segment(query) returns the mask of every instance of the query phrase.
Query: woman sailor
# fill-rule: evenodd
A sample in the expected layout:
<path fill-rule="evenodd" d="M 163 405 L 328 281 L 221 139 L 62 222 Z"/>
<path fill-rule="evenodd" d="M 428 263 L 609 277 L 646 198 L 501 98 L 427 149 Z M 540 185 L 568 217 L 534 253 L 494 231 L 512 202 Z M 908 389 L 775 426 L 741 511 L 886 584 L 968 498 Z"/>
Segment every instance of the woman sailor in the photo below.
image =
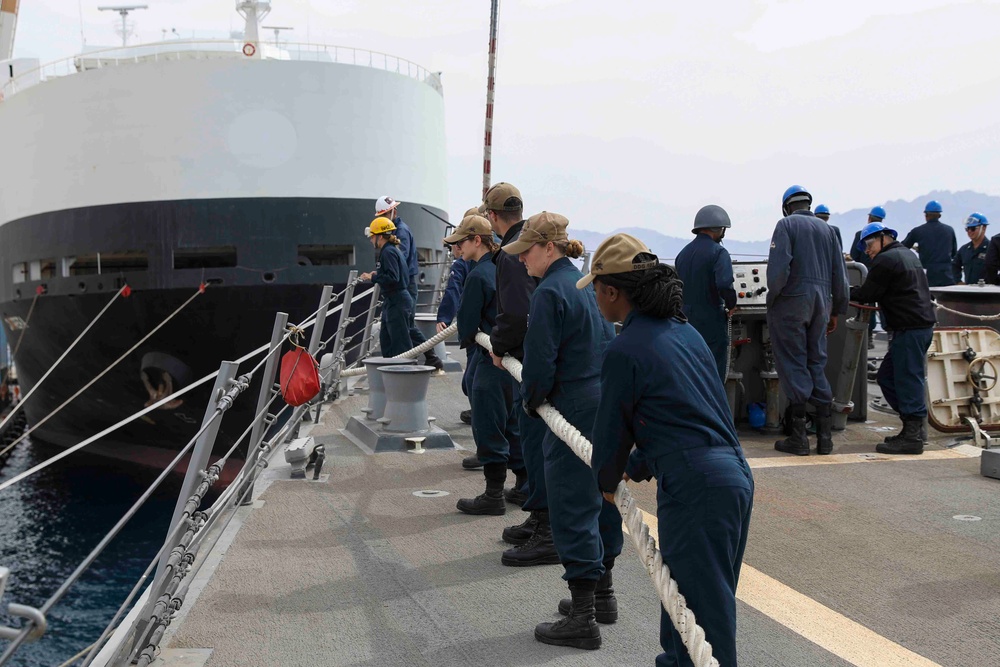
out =
<path fill-rule="evenodd" d="M 393 233 L 396 229 L 395 224 L 387 218 L 379 217 L 373 220 L 365 232 L 370 239 L 377 252 L 375 271 L 364 273 L 358 277 L 363 281 L 370 281 L 379 285 L 383 299 L 380 334 L 381 353 L 383 357 L 392 357 L 407 351 L 413 347 L 409 333 L 409 317 L 414 304 L 407 289 L 409 279 L 405 260 L 399 248 L 400 241 Z"/>
<path fill-rule="evenodd" d="M 592 289 L 578 291 L 576 284 L 583 274 L 569 261 L 582 255 L 584 245 L 567 237 L 568 218 L 545 211 L 526 220 L 518 240 L 503 247 L 503 252 L 518 255 L 529 275 L 541 279 L 531 298 L 527 331 L 525 337 L 521 391 L 525 410 L 531 414 L 547 400 L 588 439 L 591 434 L 598 401 L 600 360 L 604 349 L 614 335 L 613 327 L 601 318 Z M 535 638 L 544 643 L 595 650 L 601 643 L 601 634 L 595 622 L 614 623 L 618 616 L 610 572 L 622 546 L 622 520 L 615 506 L 602 498 L 597 485 L 595 471 L 582 460 L 548 428 L 542 442 L 550 521 L 554 541 L 572 597 L 558 606 L 567 617 L 555 623 L 540 623 L 535 630 Z"/>
<path fill-rule="evenodd" d="M 496 271 L 491 259 L 500 246 L 495 242 L 489 221 L 475 213 L 464 218 L 457 229 L 445 241 L 459 248 L 462 256 L 469 266 L 456 319 L 459 339 L 462 346 L 471 349 L 469 375 L 466 379 L 472 410 L 472 429 L 477 448 L 477 456 L 483 467 L 486 484 L 486 492 L 472 499 L 460 499 L 456 507 L 462 512 L 475 515 L 503 515 L 506 511 L 506 502 L 503 491 L 508 469 L 520 470 L 519 477 L 523 477 L 523 462 L 511 459 L 520 457 L 520 448 L 517 415 L 514 411 L 514 399 L 517 388 L 515 380 L 507 371 L 492 364 L 487 351 L 476 342 L 475 337 L 480 331 L 490 334 L 496 322 Z"/>
<path fill-rule="evenodd" d="M 700 335 L 683 316 L 682 284 L 672 267 L 662 265 L 641 241 L 624 233 L 606 239 L 595 253 L 590 274 L 577 283 L 582 290 L 594 281 L 599 309 L 609 322 L 624 322 L 620 334 L 609 344 L 601 369 L 600 400 L 594 428 L 592 465 L 599 470 L 599 484 L 608 500 L 622 479 L 658 479 L 658 543 L 663 557 L 721 666 L 736 667 L 736 588 L 746 542 L 752 506 L 754 482 L 740 446 L 714 357 Z M 660 640 L 664 652 L 655 659 L 658 667 L 687 667 L 693 664 L 668 616 L 661 607 Z"/>

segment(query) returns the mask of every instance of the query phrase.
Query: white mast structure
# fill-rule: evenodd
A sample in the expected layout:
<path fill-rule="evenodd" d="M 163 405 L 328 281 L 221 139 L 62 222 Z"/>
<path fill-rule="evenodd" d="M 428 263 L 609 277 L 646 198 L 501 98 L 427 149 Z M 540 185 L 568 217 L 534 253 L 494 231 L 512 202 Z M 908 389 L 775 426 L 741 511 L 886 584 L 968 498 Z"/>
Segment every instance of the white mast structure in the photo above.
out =
<path fill-rule="evenodd" d="M 0 0 L 0 61 L 11 59 L 13 56 L 13 50 L 17 19 L 19 0 Z"/>
<path fill-rule="evenodd" d="M 261 58 L 259 43 L 259 34 L 260 22 L 271 12 L 271 5 L 270 0 L 236 0 L 236 11 L 245 18 L 244 44 L 244 54 L 250 57 Z"/>
<path fill-rule="evenodd" d="M 97 11 L 111 11 L 120 14 L 122 25 L 121 25 L 122 47 L 127 46 L 127 40 L 129 32 L 127 21 L 128 14 L 133 11 L 141 9 L 148 9 L 148 5 L 141 5 L 115 6 L 99 6 Z"/>

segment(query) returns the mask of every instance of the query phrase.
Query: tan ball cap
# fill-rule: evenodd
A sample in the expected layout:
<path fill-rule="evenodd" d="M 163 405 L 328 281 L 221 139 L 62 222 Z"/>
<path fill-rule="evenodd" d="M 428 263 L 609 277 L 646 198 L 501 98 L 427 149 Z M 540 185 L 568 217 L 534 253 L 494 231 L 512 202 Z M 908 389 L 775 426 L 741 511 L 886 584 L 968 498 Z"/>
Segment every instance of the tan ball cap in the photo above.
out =
<path fill-rule="evenodd" d="M 485 214 L 487 210 L 502 211 L 515 211 L 523 209 L 523 202 L 520 191 L 514 186 L 508 183 L 501 182 L 494 185 L 487 191 L 483 204 L 476 210 L 480 214 Z"/>
<path fill-rule="evenodd" d="M 638 261 L 637 256 L 642 253 L 652 254 L 648 247 L 640 240 L 628 234 L 618 233 L 604 240 L 593 254 L 590 272 L 577 282 L 577 288 L 582 289 L 593 282 L 596 276 L 623 273 L 653 268 L 660 263 L 654 254 L 652 260 L 644 261 Z"/>
<path fill-rule="evenodd" d="M 463 219 L 470 216 L 475 215 L 480 215 L 480 213 L 478 207 L 473 207 L 469 209 L 463 214 Z"/>
<path fill-rule="evenodd" d="M 528 250 L 534 245 L 540 243 L 568 241 L 567 227 L 569 223 L 568 219 L 562 215 L 544 211 L 529 218 L 523 226 L 517 240 L 503 247 L 503 251 L 509 254 L 518 255 Z"/>
<path fill-rule="evenodd" d="M 491 226 L 488 220 L 478 215 L 469 215 L 464 218 L 454 233 L 444 239 L 447 244 L 453 244 L 466 239 L 471 236 L 480 235 L 492 239 L 493 233 Z"/>

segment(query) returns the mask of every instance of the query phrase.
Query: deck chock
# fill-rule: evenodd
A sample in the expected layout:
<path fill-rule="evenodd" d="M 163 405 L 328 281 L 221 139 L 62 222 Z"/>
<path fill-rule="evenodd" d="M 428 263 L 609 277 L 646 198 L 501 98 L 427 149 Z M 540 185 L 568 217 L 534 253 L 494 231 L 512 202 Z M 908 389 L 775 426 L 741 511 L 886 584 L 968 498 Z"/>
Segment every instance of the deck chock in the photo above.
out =
<path fill-rule="evenodd" d="M 321 445 L 317 447 L 315 440 L 312 436 L 294 439 L 286 447 L 284 454 L 285 461 L 290 464 L 292 468 L 290 477 L 293 479 L 305 479 L 306 475 L 306 468 L 310 462 L 315 462 L 317 458 L 316 453 L 316 449 L 323 449 Z"/>

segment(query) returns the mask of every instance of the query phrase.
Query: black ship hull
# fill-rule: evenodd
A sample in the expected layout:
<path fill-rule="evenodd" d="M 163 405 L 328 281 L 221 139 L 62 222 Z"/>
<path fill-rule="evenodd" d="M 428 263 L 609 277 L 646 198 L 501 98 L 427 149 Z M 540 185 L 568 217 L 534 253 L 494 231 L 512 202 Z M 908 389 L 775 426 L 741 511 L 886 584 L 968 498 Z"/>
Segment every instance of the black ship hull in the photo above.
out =
<path fill-rule="evenodd" d="M 8 248 L 0 309 L 10 345 L 18 348 L 15 360 L 23 392 L 27 394 L 125 283 L 133 289 L 129 297 L 120 297 L 24 405 L 29 424 L 38 426 L 31 437 L 68 448 L 144 408 L 153 398 L 147 383 L 158 388 L 166 372 L 174 391 L 217 370 L 222 361 L 236 359 L 269 342 L 276 312 L 287 312 L 291 323 L 301 322 L 318 308 L 323 284 L 343 290 L 350 269 L 371 270 L 374 256 L 362 229 L 372 217 L 370 200 L 267 199 L 127 204 L 48 214 L 0 226 L 0 247 Z M 167 405 L 111 433 L 87 449 L 119 459 L 161 467 L 197 432 L 210 399 L 211 381 Z M 37 275 L 40 267 L 27 265 L 25 280 L 11 281 L 20 264 L 91 256 L 99 252 L 119 263 L 132 261 L 138 267 L 93 272 L 92 261 L 74 275 Z M 260 384 L 259 376 L 223 419 L 215 451 L 224 452 L 235 442 L 254 416 Z M 409 213 L 417 243 L 431 260 L 438 261 L 442 224 L 419 208 Z M 191 298 L 203 283 L 208 287 L 155 334 L 83 394 L 52 416 L 53 411 Z M 328 318 L 323 339 L 335 335 L 339 314 Z M 429 266 L 423 283 L 435 285 L 438 266 Z M 354 304 L 351 313 L 360 316 L 369 306 L 367 298 Z M 262 355 L 241 365 L 241 373 L 254 367 Z"/>

